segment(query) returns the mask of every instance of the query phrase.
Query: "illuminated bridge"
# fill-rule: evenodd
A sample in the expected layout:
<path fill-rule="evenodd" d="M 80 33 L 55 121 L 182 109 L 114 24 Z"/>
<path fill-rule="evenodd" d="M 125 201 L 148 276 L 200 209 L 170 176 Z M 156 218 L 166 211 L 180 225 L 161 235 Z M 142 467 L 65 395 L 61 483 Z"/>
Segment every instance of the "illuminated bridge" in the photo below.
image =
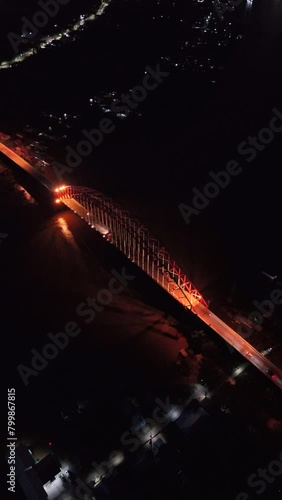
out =
<path fill-rule="evenodd" d="M 150 233 L 148 229 L 112 200 L 96 190 L 78 186 L 68 186 L 57 189 L 58 197 L 57 202 L 61 201 L 89 224 L 94 229 L 101 233 L 104 237 L 140 268 L 186 308 L 193 309 L 198 304 L 208 307 L 205 300 L 176 262 L 155 237 Z"/>
<path fill-rule="evenodd" d="M 91 228 L 96 229 L 109 242 L 116 246 L 124 255 L 138 266 L 186 308 L 188 308 L 217 333 L 231 346 L 239 352 L 250 362 L 271 379 L 278 387 L 282 390 L 282 372 L 275 365 L 230 327 L 208 309 L 206 301 L 167 251 L 151 233 L 148 229 L 112 200 L 94 189 L 78 186 L 63 186 L 56 189 L 58 203 L 62 202 L 75 213 L 87 222 Z M 233 376 L 239 375 L 238 370 Z"/>
<path fill-rule="evenodd" d="M 75 213 L 87 222 L 91 228 L 96 229 L 106 240 L 117 248 L 180 303 L 196 315 L 248 361 L 266 376 L 278 387 L 282 390 L 282 371 L 277 367 L 262 353 L 258 351 L 234 330 L 208 309 L 207 304 L 202 296 L 170 254 L 149 231 L 148 229 L 111 199 L 99 192 L 91 188 L 76 186 L 63 186 L 56 189 L 57 202 L 62 202 Z M 54 188 L 44 175 L 39 174 L 35 169 L 12 150 L 0 142 L 0 155 L 10 164 L 22 169 L 36 180 L 54 200 Z M 240 367 L 234 371 L 233 377 L 239 375 L 244 368 Z"/>

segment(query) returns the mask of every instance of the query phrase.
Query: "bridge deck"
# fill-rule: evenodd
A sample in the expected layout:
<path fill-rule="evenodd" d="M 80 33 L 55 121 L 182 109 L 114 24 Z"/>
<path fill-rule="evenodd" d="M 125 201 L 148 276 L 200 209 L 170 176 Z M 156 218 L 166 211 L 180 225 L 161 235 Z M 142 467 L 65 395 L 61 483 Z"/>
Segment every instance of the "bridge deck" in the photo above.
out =
<path fill-rule="evenodd" d="M 38 181 L 41 184 L 49 190 L 52 190 L 52 185 L 50 181 L 42 174 L 39 172 L 31 165 L 12 150 L 0 142 L 0 150 L 3 154 L 9 158 L 19 167 L 25 171 Z"/>

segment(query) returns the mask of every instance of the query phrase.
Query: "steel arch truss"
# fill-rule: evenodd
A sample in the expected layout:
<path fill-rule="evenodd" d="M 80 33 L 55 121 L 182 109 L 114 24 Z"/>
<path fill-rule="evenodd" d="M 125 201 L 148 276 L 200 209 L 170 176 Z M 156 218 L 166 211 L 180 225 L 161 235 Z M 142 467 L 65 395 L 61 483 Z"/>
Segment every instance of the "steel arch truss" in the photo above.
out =
<path fill-rule="evenodd" d="M 112 200 L 103 194 L 93 189 L 79 186 L 65 186 L 56 190 L 59 199 L 82 218 L 93 228 L 100 232 L 107 240 L 113 244 L 124 254 L 184 306 L 192 309 L 193 305 L 201 303 L 208 308 L 206 301 L 167 251 L 154 236 L 150 233 L 148 229 Z"/>

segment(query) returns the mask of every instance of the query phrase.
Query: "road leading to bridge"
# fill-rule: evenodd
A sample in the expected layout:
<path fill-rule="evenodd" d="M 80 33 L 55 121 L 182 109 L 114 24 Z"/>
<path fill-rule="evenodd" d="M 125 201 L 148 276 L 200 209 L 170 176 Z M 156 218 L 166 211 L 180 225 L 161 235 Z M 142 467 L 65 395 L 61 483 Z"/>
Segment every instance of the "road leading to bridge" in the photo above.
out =
<path fill-rule="evenodd" d="M 264 374 L 269 377 L 272 382 L 282 389 L 282 371 L 278 368 L 261 353 L 257 350 L 230 327 L 208 309 L 199 303 L 193 307 L 193 312 L 203 321 L 208 325 L 229 344 Z M 268 369 L 274 376 L 267 374 Z"/>
<path fill-rule="evenodd" d="M 53 189 L 52 188 L 52 185 L 50 181 L 42 174 L 39 172 L 31 165 L 11 149 L 0 142 L 0 150 L 3 154 L 9 158 L 19 167 L 29 174 L 38 181 L 38 182 L 49 190 Z"/>

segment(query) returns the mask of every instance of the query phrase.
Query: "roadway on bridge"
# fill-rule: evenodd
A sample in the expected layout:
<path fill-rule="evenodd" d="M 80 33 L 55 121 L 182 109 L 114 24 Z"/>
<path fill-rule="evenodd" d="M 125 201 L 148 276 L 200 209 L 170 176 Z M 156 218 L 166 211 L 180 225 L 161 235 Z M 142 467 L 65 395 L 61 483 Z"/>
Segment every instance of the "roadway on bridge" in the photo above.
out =
<path fill-rule="evenodd" d="M 6 146 L 2 143 L 0 141 L 0 151 L 13 161 L 16 164 L 28 173 L 33 177 L 41 184 L 50 190 L 52 189 L 52 185 L 51 184 L 45 176 L 39 172 L 31 165 L 27 162 L 11 149 Z"/>
<path fill-rule="evenodd" d="M 263 373 L 267 375 L 266 371 L 268 370 L 274 374 L 272 377 L 268 375 L 271 381 L 281 389 L 282 389 L 282 371 L 280 370 L 260 352 L 258 351 L 230 327 L 203 305 L 199 303 L 193 306 L 193 312 L 203 321 L 208 325 L 230 345 L 246 358 L 251 363 L 259 369 Z"/>

